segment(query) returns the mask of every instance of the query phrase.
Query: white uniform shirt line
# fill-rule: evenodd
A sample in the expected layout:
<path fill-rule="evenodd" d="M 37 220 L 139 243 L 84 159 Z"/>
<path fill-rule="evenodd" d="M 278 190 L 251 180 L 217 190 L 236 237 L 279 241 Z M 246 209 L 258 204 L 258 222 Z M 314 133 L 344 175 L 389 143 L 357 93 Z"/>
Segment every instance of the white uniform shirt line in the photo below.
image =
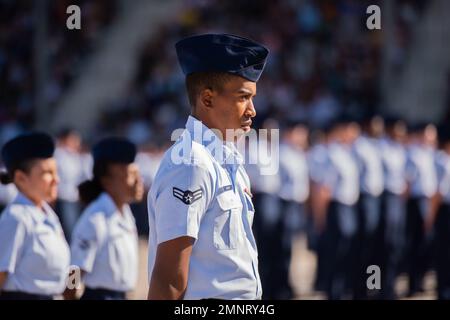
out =
<path fill-rule="evenodd" d="M 305 153 L 302 150 L 287 144 L 283 144 L 280 148 L 280 181 L 282 181 L 279 192 L 279 196 L 283 199 L 289 201 L 294 201 L 300 203 L 304 203 L 309 196 L 309 172 L 308 165 Z"/>
<path fill-rule="evenodd" d="M 72 202 L 78 201 L 79 196 L 77 187 L 86 177 L 84 176 L 82 158 L 78 153 L 72 152 L 65 148 L 59 147 L 55 151 L 55 158 L 57 162 L 60 181 L 58 192 L 58 198 L 64 200 Z"/>
<path fill-rule="evenodd" d="M 397 195 L 401 194 L 405 191 L 407 186 L 406 179 L 405 171 L 406 161 L 406 151 L 403 145 L 388 138 L 384 138 L 380 143 L 380 147 L 382 158 L 383 163 L 384 179 L 385 190 Z"/>
<path fill-rule="evenodd" d="M 443 199 L 443 202 L 450 205 L 450 155 L 441 151 L 437 157 L 437 163 L 438 185 L 438 190 Z"/>
<path fill-rule="evenodd" d="M 325 168 L 325 173 L 323 178 L 323 182 L 330 190 L 332 199 L 341 203 L 348 205 L 354 205 L 358 201 L 359 195 L 359 179 L 358 168 L 349 146 L 348 147 L 338 143 L 331 143 L 328 148 L 328 162 Z"/>
<path fill-rule="evenodd" d="M 417 144 L 411 144 L 407 151 L 406 176 L 411 188 L 410 192 L 412 197 L 432 197 L 437 190 L 438 185 L 436 171 L 434 150 L 430 147 Z"/>
<path fill-rule="evenodd" d="M 360 136 L 355 142 L 353 146 L 357 161 L 360 173 L 360 186 L 362 192 L 375 196 L 379 196 L 383 191 L 384 186 L 382 162 L 378 146 L 375 139 L 364 136 Z"/>
<path fill-rule="evenodd" d="M 308 151 L 307 156 L 307 161 L 309 169 L 309 176 L 311 180 L 315 183 L 322 183 L 324 178 L 323 176 L 325 172 L 326 165 L 328 161 L 328 146 L 324 143 L 320 143 L 315 145 Z"/>

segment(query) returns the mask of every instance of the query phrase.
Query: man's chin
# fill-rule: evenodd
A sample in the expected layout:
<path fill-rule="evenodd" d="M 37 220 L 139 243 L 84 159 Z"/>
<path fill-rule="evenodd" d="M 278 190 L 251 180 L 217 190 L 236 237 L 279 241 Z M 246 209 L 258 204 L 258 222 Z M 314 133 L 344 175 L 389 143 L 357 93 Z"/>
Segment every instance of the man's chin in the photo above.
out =
<path fill-rule="evenodd" d="M 235 134 L 237 138 L 239 138 L 243 136 L 249 132 L 250 132 L 251 128 L 250 126 L 241 126 L 240 128 L 236 129 L 236 133 Z"/>
<path fill-rule="evenodd" d="M 226 141 L 235 141 L 237 140 L 246 134 L 251 130 L 251 127 L 249 126 L 241 126 L 238 128 L 233 129 L 229 130 L 231 131 L 227 130 L 226 137 Z"/>
<path fill-rule="evenodd" d="M 45 200 L 45 202 L 50 203 L 52 203 L 56 201 L 57 199 L 57 194 L 55 195 L 52 194 L 52 195 L 47 196 Z"/>

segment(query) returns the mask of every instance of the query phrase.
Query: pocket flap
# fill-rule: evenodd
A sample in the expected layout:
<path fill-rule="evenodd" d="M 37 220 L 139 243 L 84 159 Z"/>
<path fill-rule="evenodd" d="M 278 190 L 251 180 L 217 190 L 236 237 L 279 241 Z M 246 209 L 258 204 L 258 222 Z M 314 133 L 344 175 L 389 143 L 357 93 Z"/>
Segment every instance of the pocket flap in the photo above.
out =
<path fill-rule="evenodd" d="M 230 190 L 222 193 L 216 197 L 220 208 L 225 211 L 236 208 L 240 208 L 242 207 L 242 203 L 241 202 L 234 193 L 234 192 Z"/>

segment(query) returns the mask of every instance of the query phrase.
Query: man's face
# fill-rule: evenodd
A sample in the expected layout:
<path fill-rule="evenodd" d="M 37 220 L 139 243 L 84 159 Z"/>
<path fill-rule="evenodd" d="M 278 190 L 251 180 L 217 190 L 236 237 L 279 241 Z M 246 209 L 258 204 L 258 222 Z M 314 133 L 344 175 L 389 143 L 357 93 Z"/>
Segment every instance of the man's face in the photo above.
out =
<path fill-rule="evenodd" d="M 251 127 L 252 121 L 251 119 L 257 115 L 253 103 L 253 99 L 256 94 L 256 83 L 237 76 L 232 76 L 228 81 L 224 83 L 221 90 L 213 90 L 211 96 L 211 103 L 212 107 L 209 112 L 209 117 L 213 127 L 220 130 L 224 135 L 227 129 L 241 130 L 241 135 L 249 131 Z M 233 137 L 223 137 L 227 140 L 229 140 Z"/>

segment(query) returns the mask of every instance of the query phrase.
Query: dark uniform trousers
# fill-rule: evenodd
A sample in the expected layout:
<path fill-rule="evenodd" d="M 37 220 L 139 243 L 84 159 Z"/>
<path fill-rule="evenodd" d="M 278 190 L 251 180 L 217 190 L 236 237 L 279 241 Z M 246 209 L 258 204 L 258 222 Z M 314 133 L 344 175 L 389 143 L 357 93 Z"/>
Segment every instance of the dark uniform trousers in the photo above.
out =
<path fill-rule="evenodd" d="M 368 299 L 367 276 L 368 278 L 367 267 L 371 265 L 381 266 L 382 246 L 382 239 L 380 231 L 381 217 L 381 201 L 380 197 L 374 196 L 369 194 L 361 193 L 358 203 L 358 230 L 353 248 L 355 262 L 354 266 L 356 267 L 353 287 L 355 299 Z"/>
<path fill-rule="evenodd" d="M 333 268 L 330 263 L 331 242 L 328 240 L 329 236 L 326 228 L 320 232 L 316 230 L 312 233 L 311 242 L 317 254 L 317 262 L 315 282 L 314 286 L 316 291 L 321 291 L 325 292 L 327 289 L 327 284 L 328 284 L 331 271 Z"/>
<path fill-rule="evenodd" d="M 325 233 L 325 239 L 327 251 L 324 255 L 329 256 L 325 259 L 330 262 L 326 272 L 325 278 L 327 283 L 326 288 L 328 299 L 337 300 L 345 298 L 346 294 L 352 290 L 354 280 L 355 260 L 352 250 L 355 243 L 355 238 L 357 231 L 357 209 L 355 205 L 348 205 L 335 201 L 330 202 L 327 215 L 327 224 Z"/>
<path fill-rule="evenodd" d="M 422 290 L 423 280 L 425 273 L 430 266 L 432 254 L 431 246 L 433 234 L 426 235 L 424 231 L 424 221 L 429 208 L 430 200 L 425 197 L 419 197 L 417 198 L 410 198 L 407 203 L 407 250 L 408 254 L 407 263 L 407 268 L 409 280 L 409 294 L 413 294 Z"/>
<path fill-rule="evenodd" d="M 53 300 L 54 298 L 53 296 L 47 295 L 35 294 L 23 292 L 15 291 L 3 291 L 1 292 L 0 293 L 0 301 L 23 300 Z"/>
<path fill-rule="evenodd" d="M 86 287 L 82 296 L 79 300 L 125 300 L 126 298 L 126 294 L 125 292 L 113 290 L 97 288 L 92 288 Z"/>
<path fill-rule="evenodd" d="M 450 204 L 445 203 L 440 206 L 435 223 L 435 251 L 437 279 L 438 299 L 443 300 L 450 300 Z"/>
<path fill-rule="evenodd" d="M 395 194 L 388 191 L 384 191 L 382 199 L 382 214 L 381 219 L 382 229 L 381 233 L 384 240 L 383 243 L 383 255 L 381 270 L 383 271 L 381 275 L 382 281 L 380 296 L 381 299 L 391 300 L 396 298 L 395 291 L 395 284 L 396 278 L 400 271 L 401 265 L 405 258 L 406 240 L 406 204 L 402 195 Z"/>
<path fill-rule="evenodd" d="M 296 228 L 291 222 L 296 219 L 287 212 L 296 212 L 292 208 L 293 203 L 288 201 L 282 201 L 278 196 L 266 193 L 255 193 L 253 197 L 253 201 L 255 208 L 255 215 L 253 227 L 258 249 L 259 263 L 259 268 L 263 292 L 263 299 L 291 299 L 293 296 L 293 292 L 289 282 L 289 269 L 291 258 L 292 238 Z M 298 215 L 302 209 L 298 206 Z"/>

